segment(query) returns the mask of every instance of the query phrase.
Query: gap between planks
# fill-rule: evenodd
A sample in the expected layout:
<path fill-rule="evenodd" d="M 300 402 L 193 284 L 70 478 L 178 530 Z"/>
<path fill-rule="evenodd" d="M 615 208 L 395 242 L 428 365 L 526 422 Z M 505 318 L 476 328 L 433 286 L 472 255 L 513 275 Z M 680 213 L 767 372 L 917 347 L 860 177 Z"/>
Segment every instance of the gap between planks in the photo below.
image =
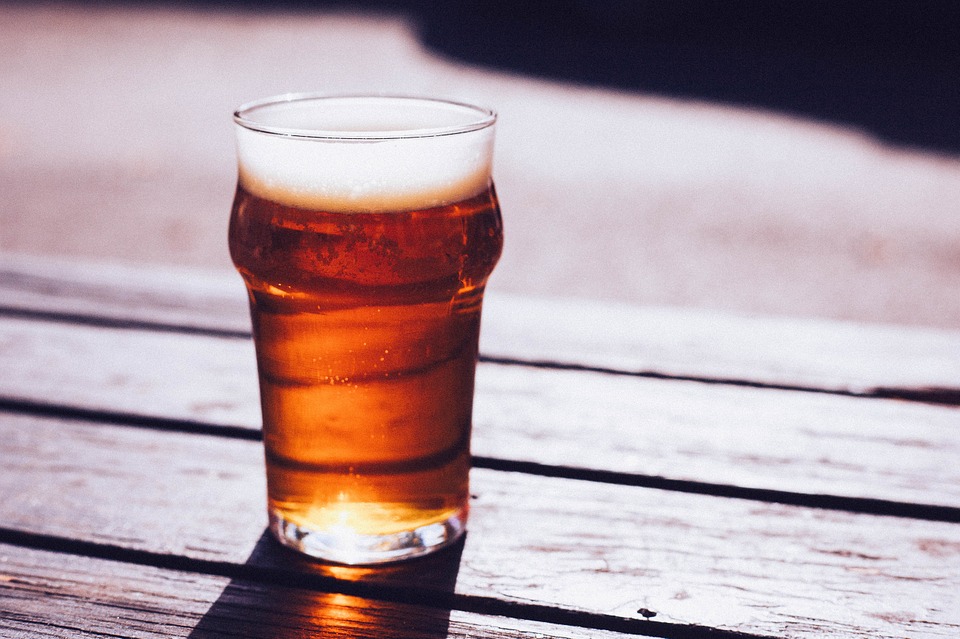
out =
<path fill-rule="evenodd" d="M 352 597 L 346 595 L 175 570 L 17 546 L 0 545 L 0 635 L 28 639 L 47 633 L 49 629 L 67 627 L 78 637 L 136 637 L 162 639 L 242 636 L 247 639 L 300 639 L 310 637 L 365 639 L 502 639 L 623 639 L 624 634 L 558 625 Z"/>
<path fill-rule="evenodd" d="M 472 459 L 472 466 L 498 471 L 654 489 L 682 493 L 695 494 L 863 514 L 960 524 L 960 508 L 942 505 L 924 504 L 892 500 L 748 487 L 701 481 L 673 479 L 661 476 L 506 459 L 474 455 Z M 252 441 L 262 441 L 262 431 L 248 427 L 213 424 L 195 420 L 179 419 L 37 402 L 30 400 L 0 396 L 0 411 L 36 416 L 68 419 L 94 427 L 98 424 L 105 424 Z"/>
<path fill-rule="evenodd" d="M 451 592 L 450 570 L 456 568 L 456 593 L 616 616 L 636 621 L 648 606 L 660 621 L 777 636 L 783 627 L 804 620 L 793 636 L 811 636 L 858 627 L 893 637 L 906 630 L 904 617 L 886 617 L 892 611 L 907 611 L 949 632 L 956 571 L 943 562 L 960 548 L 955 525 L 815 511 L 803 508 L 759 506 L 753 503 L 476 469 L 474 480 L 476 518 L 461 553 L 442 554 L 384 572 L 326 570 L 283 551 L 264 537 L 262 455 L 255 442 L 167 433 L 160 437 L 138 429 L 110 426 L 94 429 L 80 424 L 9 415 L 2 421 L 10 474 L 0 475 L 11 498 L 4 503 L 5 528 L 169 555 L 313 574 L 442 592 Z"/>
<path fill-rule="evenodd" d="M 860 389 L 826 388 L 800 384 L 788 384 L 750 380 L 730 377 L 714 377 L 665 373 L 649 370 L 630 370 L 611 367 L 577 364 L 568 362 L 488 356 L 481 353 L 480 362 L 511 366 L 523 366 L 544 369 L 577 371 L 671 381 L 684 381 L 708 384 L 793 392 L 801 392 L 870 399 L 891 399 L 946 406 L 960 406 L 960 388 L 942 387 L 925 387 L 921 388 L 882 386 Z M 165 333 L 176 333 L 226 339 L 253 339 L 250 331 L 187 324 L 112 317 L 89 314 L 39 310 L 0 306 L 0 316 L 23 319 L 125 330 L 138 330 Z"/>
<path fill-rule="evenodd" d="M 0 527 L 0 543 L 27 548 L 113 561 L 142 566 L 244 580 L 266 585 L 300 588 L 330 594 L 340 594 L 382 602 L 422 606 L 442 610 L 455 610 L 489 616 L 500 616 L 514 619 L 668 639 L 774 639 L 768 635 L 744 633 L 698 625 L 661 622 L 649 618 L 631 619 L 599 613 L 566 609 L 543 604 L 509 601 L 487 596 L 441 592 L 342 579 L 322 574 L 292 573 L 283 569 L 174 555 L 40 533 L 33 533 Z"/>

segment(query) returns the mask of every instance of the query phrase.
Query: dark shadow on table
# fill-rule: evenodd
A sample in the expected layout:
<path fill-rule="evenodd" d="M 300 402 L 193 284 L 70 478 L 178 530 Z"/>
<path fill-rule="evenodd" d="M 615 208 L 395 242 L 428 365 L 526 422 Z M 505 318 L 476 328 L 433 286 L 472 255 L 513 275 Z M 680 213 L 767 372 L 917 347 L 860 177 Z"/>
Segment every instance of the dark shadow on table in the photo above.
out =
<path fill-rule="evenodd" d="M 437 4 L 434 11 L 423 13 L 423 39 L 429 46 L 452 57 L 507 70 L 594 85 L 766 109 L 859 127 L 893 143 L 960 152 L 960 2 L 937 0 L 866 2 L 859 0 L 725 0 L 562 0 L 546 3 L 523 0 L 464 0 Z"/>
<path fill-rule="evenodd" d="M 244 576 L 233 579 L 196 625 L 189 637 L 195 639 L 234 637 L 290 639 L 308 636 L 324 637 L 445 639 L 448 635 L 450 613 L 444 602 L 453 598 L 463 545 L 459 544 L 424 558 L 378 568 L 358 568 L 329 566 L 314 562 L 280 546 L 265 531 L 242 570 Z"/>
<path fill-rule="evenodd" d="M 891 0 L 887 2 L 848 0 L 555 0 L 288 0 L 278 3 L 282 10 L 383 10 L 408 14 L 419 26 L 422 42 L 436 53 L 458 60 L 516 73 L 609 88 L 771 110 L 856 127 L 892 143 L 960 153 L 960 2 L 949 0 Z M 251 0 L 215 4 L 276 11 L 278 4 Z"/>

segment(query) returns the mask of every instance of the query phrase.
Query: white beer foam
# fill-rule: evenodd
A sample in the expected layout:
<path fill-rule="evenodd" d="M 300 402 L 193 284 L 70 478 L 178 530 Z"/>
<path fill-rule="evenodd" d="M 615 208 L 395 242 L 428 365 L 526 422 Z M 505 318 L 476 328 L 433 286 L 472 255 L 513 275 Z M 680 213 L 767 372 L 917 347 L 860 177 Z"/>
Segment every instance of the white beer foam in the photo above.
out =
<path fill-rule="evenodd" d="M 453 203 L 480 193 L 490 185 L 494 127 L 438 136 L 436 129 L 463 126 L 478 119 L 478 112 L 461 107 L 424 109 L 422 104 L 409 109 L 401 102 L 385 119 L 382 107 L 375 113 L 347 102 L 343 108 L 318 112 L 304 104 L 292 103 L 272 106 L 256 114 L 256 123 L 270 129 L 269 133 L 238 126 L 237 135 L 240 182 L 252 194 L 296 207 L 341 212 L 379 212 L 423 209 Z M 299 137 L 296 131 L 323 131 L 323 137 Z M 409 137 L 414 130 L 423 137 Z"/>

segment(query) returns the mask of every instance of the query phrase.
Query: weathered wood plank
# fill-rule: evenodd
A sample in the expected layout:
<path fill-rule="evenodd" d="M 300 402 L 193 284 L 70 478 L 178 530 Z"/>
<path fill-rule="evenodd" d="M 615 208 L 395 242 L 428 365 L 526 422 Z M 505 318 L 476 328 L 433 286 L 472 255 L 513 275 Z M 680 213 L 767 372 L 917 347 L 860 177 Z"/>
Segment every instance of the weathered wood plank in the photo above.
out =
<path fill-rule="evenodd" d="M 307 636 L 355 639 L 393 637 L 400 639 L 503 639 L 533 636 L 570 639 L 593 637 L 612 639 L 625 636 L 619 633 L 417 605 L 389 602 L 242 579 L 102 559 L 0 544 L 0 636 L 14 639 L 50 636 L 159 638 L 248 637 L 254 639 L 291 639 Z"/>
<path fill-rule="evenodd" d="M 473 515 L 455 582 L 457 596 L 512 602 L 520 612 L 527 606 L 548 606 L 639 623 L 674 623 L 785 637 L 954 637 L 960 629 L 960 525 L 851 514 L 485 470 L 473 473 Z M 281 552 L 254 553 L 264 529 L 261 449 L 257 442 L 5 415 L 0 420 L 0 463 L 5 470 L 0 476 L 0 520 L 6 528 L 120 547 L 244 565 L 251 569 L 320 574 L 397 586 L 395 572 L 322 567 Z M 443 590 L 435 575 L 425 569 L 418 588 Z M 653 620 L 641 619 L 640 608 L 658 613 Z"/>
<path fill-rule="evenodd" d="M 487 357 L 568 364 L 631 372 L 813 388 L 858 393 L 908 391 L 960 401 L 960 332 L 771 317 L 752 317 L 674 309 L 639 307 L 582 300 L 541 299 L 493 293 L 487 295 L 481 351 Z M 0 309 L 100 317 L 139 322 L 169 323 L 236 334 L 249 332 L 245 295 L 239 277 L 232 273 L 182 269 L 90 264 L 0 255 Z"/>
<path fill-rule="evenodd" d="M 175 325 L 246 334 L 250 332 L 249 313 L 242 280 L 236 274 L 187 268 L 177 268 L 166 265 L 157 267 L 59 260 L 49 257 L 0 255 L 0 307 L 10 310 L 36 311 L 70 315 L 101 317 L 125 321 Z"/>
<path fill-rule="evenodd" d="M 960 507 L 960 409 L 913 403 L 642 378 L 583 371 L 565 371 L 480 363 L 477 380 L 474 451 L 478 456 L 756 488 Z M 259 429 L 260 420 L 254 356 L 251 341 L 139 331 L 116 330 L 0 317 L 0 395 L 43 403 Z"/>

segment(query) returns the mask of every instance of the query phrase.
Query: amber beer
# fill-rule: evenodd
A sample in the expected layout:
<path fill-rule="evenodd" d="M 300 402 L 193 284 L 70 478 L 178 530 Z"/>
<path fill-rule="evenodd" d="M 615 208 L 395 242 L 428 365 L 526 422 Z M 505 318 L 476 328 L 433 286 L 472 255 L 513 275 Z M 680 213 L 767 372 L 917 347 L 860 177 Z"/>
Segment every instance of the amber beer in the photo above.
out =
<path fill-rule="evenodd" d="M 418 555 L 449 544 L 463 533 L 467 515 L 472 403 L 483 290 L 502 249 L 501 217 L 490 177 L 494 116 L 491 112 L 455 103 L 407 98 L 331 98 L 288 96 L 243 107 L 236 113 L 240 172 L 228 237 L 232 257 L 248 288 L 259 372 L 271 531 L 281 542 L 314 556 L 345 563 L 376 563 Z"/>

